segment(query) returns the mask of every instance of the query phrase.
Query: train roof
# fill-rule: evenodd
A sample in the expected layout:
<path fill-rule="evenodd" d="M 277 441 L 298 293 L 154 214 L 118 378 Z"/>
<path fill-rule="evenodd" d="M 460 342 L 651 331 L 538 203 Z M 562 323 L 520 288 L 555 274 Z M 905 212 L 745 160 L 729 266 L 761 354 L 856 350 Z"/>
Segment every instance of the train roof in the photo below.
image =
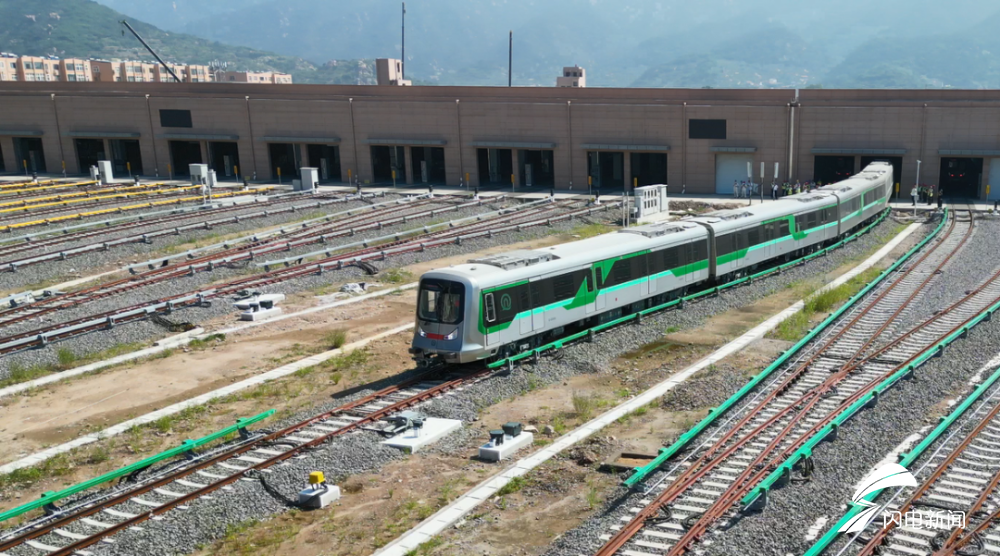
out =
<path fill-rule="evenodd" d="M 777 201 L 770 201 L 760 204 L 730 209 L 719 210 L 698 215 L 685 217 L 683 221 L 704 223 L 719 231 L 728 231 L 742 228 L 746 225 L 755 225 L 764 220 L 781 217 L 804 211 L 813 210 L 827 206 L 832 202 L 836 202 L 836 198 L 831 192 L 813 191 L 783 197 Z"/>
<path fill-rule="evenodd" d="M 818 190 L 845 194 L 870 189 L 880 178 L 891 176 L 893 168 L 888 162 L 877 161 L 869 164 L 860 172 L 845 180 L 820 187 Z"/>
<path fill-rule="evenodd" d="M 488 286 L 494 283 L 505 283 L 546 274 L 557 270 L 588 265 L 593 262 L 647 249 L 654 249 L 707 236 L 707 231 L 700 225 L 690 222 L 663 222 L 633 227 L 589 238 L 543 248 L 507 251 L 470 260 L 469 262 L 433 271 L 475 279 Z"/>

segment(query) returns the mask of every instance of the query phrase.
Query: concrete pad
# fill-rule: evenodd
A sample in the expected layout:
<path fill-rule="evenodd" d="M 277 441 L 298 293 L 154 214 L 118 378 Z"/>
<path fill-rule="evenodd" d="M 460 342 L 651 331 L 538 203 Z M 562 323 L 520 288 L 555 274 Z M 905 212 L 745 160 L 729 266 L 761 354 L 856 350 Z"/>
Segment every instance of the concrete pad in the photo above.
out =
<path fill-rule="evenodd" d="M 417 437 L 414 430 L 406 431 L 381 443 L 383 444 L 400 449 L 407 453 L 413 453 L 439 440 L 445 436 L 461 428 L 462 424 L 461 420 L 434 418 L 427 418 Z"/>
<path fill-rule="evenodd" d="M 262 309 L 255 311 L 247 311 L 240 314 L 240 321 L 258 321 L 269 320 L 282 314 L 282 309 L 278 307 L 274 307 L 269 309 Z"/>
<path fill-rule="evenodd" d="M 479 452 L 479 458 L 485 460 L 499 462 L 512 455 L 517 451 L 522 448 L 529 445 L 533 442 L 533 433 L 523 432 L 518 436 L 513 438 L 505 435 L 503 444 L 496 446 L 488 443 L 480 447 Z"/>

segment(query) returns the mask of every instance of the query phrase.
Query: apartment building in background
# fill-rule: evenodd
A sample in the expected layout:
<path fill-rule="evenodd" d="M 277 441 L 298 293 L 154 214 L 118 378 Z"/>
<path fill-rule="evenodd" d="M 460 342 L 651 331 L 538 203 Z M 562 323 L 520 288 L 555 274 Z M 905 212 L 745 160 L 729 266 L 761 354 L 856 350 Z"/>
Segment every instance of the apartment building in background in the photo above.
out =
<path fill-rule="evenodd" d="M 245 83 L 284 84 L 292 84 L 292 78 L 290 74 L 276 72 L 230 71 L 226 71 L 221 73 L 219 80 L 224 82 Z"/>
<path fill-rule="evenodd" d="M 68 58 L 60 61 L 60 67 L 61 81 L 70 82 L 88 82 L 94 80 L 89 60 L 77 58 Z"/>
<path fill-rule="evenodd" d="M 36 82 L 45 82 L 60 81 L 60 61 L 54 58 L 34 56 L 22 56 L 17 59 L 17 81 Z"/>
<path fill-rule="evenodd" d="M 376 60 L 376 66 L 377 84 L 380 86 L 408 86 L 412 85 L 412 81 L 403 79 L 403 71 L 401 59 L 393 59 L 381 58 Z"/>
<path fill-rule="evenodd" d="M 175 80 L 159 63 L 132 60 L 106 60 L 73 58 L 61 59 L 56 57 L 20 56 L 12 53 L 0 52 L 0 81 L 53 82 L 92 82 L 171 83 Z M 232 72 L 219 72 L 219 81 L 271 84 L 292 84 L 291 74 L 276 72 L 254 72 L 250 71 Z M 167 63 L 180 82 L 191 83 L 207 83 L 217 81 L 216 74 L 208 65 Z"/>
<path fill-rule="evenodd" d="M 17 55 L 5 52 L 0 52 L 0 81 L 17 81 Z"/>
<path fill-rule="evenodd" d="M 558 77 L 556 87 L 576 87 L 581 88 L 586 87 L 586 74 L 585 69 L 575 65 L 572 67 L 564 67 L 562 76 Z"/>

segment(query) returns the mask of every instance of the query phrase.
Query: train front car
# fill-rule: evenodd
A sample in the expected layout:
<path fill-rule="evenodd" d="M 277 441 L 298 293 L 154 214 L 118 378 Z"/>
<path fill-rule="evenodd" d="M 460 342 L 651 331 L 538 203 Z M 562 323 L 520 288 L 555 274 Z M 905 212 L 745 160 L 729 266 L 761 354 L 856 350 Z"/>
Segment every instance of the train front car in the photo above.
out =
<path fill-rule="evenodd" d="M 473 281 L 462 273 L 446 269 L 426 273 L 421 278 L 417 295 L 417 304 L 415 330 L 410 352 L 418 363 L 427 364 L 439 360 L 449 363 L 463 363 L 468 361 L 461 355 L 469 349 L 466 331 L 471 323 L 474 331 L 476 306 Z"/>

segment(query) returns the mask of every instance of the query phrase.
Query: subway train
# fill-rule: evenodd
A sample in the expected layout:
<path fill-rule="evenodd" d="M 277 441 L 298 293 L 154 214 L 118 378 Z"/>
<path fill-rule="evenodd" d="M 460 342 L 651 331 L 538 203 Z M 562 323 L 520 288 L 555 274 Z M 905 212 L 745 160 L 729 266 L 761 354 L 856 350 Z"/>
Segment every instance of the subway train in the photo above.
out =
<path fill-rule="evenodd" d="M 541 249 L 511 251 L 424 273 L 419 282 L 415 329 L 410 353 L 418 363 L 426 364 L 436 360 L 455 364 L 508 357 L 577 331 L 666 302 L 703 287 L 725 283 L 772 264 L 796 258 L 839 240 L 873 219 L 886 208 L 893 183 L 892 166 L 885 162 L 873 162 L 858 174 L 837 183 L 763 204 L 717 211 L 669 222 L 641 225 L 594 237 Z"/>

